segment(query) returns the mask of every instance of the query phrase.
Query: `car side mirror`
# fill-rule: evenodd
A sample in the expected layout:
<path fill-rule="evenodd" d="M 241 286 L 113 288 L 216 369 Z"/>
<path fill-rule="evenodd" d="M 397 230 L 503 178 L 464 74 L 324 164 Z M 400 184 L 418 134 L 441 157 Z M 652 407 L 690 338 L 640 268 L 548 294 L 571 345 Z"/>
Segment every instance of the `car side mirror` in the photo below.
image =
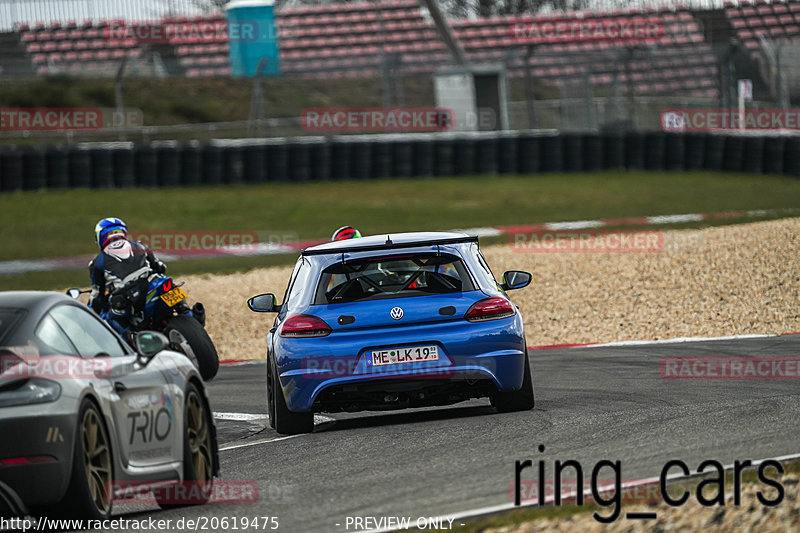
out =
<path fill-rule="evenodd" d="M 78 299 L 80 297 L 81 293 L 80 289 L 76 288 L 71 288 L 66 291 L 66 294 L 70 297 L 74 299 Z"/>
<path fill-rule="evenodd" d="M 143 331 L 136 333 L 134 338 L 136 351 L 145 365 L 157 354 L 168 347 L 169 341 L 165 335 L 161 333 L 153 331 Z"/>
<path fill-rule="evenodd" d="M 503 274 L 503 282 L 501 286 L 504 291 L 520 289 L 529 285 L 532 280 L 532 274 L 522 271 L 508 271 Z"/>
<path fill-rule="evenodd" d="M 276 312 L 280 312 L 280 306 L 277 304 L 275 295 L 270 293 L 254 296 L 247 300 L 247 304 L 249 309 L 254 312 L 265 313 Z"/>

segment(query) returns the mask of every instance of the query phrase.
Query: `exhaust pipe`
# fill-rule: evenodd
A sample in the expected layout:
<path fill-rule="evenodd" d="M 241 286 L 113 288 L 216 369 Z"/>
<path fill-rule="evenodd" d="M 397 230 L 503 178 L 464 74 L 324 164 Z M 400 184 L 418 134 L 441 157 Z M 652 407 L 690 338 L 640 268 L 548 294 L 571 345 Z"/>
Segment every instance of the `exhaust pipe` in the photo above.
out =
<path fill-rule="evenodd" d="M 205 309 L 202 303 L 198 302 L 193 305 L 192 310 L 193 317 L 201 324 L 201 326 L 205 327 L 206 315 Z"/>

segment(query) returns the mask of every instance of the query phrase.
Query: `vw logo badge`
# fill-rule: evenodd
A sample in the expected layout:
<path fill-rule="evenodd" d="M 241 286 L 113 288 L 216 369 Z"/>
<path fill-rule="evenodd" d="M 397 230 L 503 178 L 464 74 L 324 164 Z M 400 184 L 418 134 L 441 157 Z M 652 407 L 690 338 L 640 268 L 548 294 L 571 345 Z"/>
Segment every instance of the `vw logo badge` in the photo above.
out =
<path fill-rule="evenodd" d="M 404 312 L 402 308 L 398 307 L 395 307 L 391 309 L 390 314 L 391 318 L 395 320 L 399 320 L 403 318 L 404 314 Z"/>

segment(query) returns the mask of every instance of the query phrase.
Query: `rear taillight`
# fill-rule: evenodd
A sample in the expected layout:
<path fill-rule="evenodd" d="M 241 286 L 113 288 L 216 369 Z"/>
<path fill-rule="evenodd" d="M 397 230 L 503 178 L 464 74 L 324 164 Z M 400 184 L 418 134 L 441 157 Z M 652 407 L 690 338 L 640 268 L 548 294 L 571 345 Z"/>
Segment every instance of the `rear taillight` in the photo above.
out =
<path fill-rule="evenodd" d="M 465 315 L 465 319 L 471 322 L 476 322 L 506 318 L 515 314 L 515 306 L 508 300 L 501 297 L 489 297 L 481 300 L 472 305 Z"/>
<path fill-rule="evenodd" d="M 311 315 L 299 314 L 287 318 L 281 327 L 280 334 L 283 337 L 323 337 L 329 335 L 332 331 L 330 327 L 326 322 L 319 318 Z"/>

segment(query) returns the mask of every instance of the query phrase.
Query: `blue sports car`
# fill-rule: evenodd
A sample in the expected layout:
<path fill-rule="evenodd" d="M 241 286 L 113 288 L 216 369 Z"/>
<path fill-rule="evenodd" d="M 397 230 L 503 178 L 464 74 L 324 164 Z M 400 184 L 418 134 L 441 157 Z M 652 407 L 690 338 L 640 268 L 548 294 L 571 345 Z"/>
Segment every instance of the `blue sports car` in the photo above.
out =
<path fill-rule="evenodd" d="M 477 237 L 459 233 L 439 232 L 383 235 L 322 244 L 303 251 L 293 270 L 282 305 L 272 293 L 250 297 L 248 307 L 255 312 L 277 312 L 277 318 L 267 337 L 267 395 L 270 425 L 281 435 L 312 432 L 314 412 L 330 412 L 397 409 L 451 404 L 485 396 L 501 412 L 533 409 L 534 395 L 522 319 L 518 308 L 509 300 L 505 291 L 527 287 L 532 275 L 521 271 L 507 271 L 498 284 L 479 249 Z"/>

